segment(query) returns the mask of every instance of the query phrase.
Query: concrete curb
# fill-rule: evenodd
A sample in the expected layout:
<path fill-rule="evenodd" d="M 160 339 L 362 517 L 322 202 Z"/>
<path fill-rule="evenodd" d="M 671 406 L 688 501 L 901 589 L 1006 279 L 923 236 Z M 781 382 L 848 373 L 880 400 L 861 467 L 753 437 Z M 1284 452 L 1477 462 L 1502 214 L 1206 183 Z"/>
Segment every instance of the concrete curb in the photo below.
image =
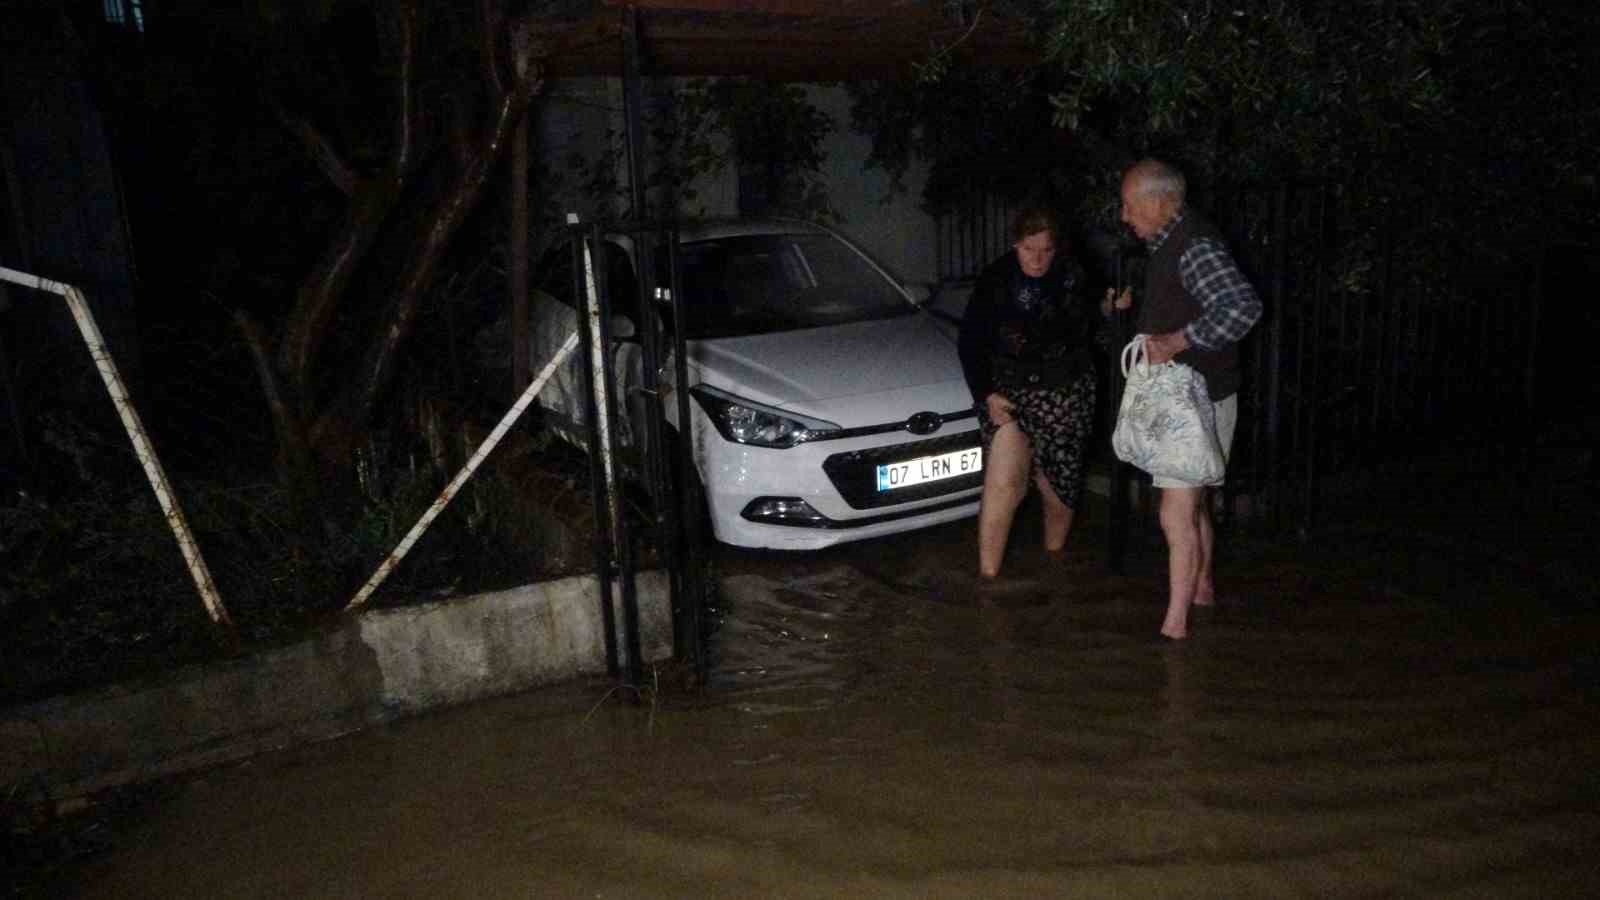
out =
<path fill-rule="evenodd" d="M 208 766 L 303 742 L 331 738 L 401 716 L 605 671 L 604 632 L 598 579 L 591 574 L 421 605 L 369 611 L 337 630 L 245 658 L 183 669 L 145 683 L 122 685 L 51 699 L 0 713 L 0 786 L 24 797 L 58 799 Z M 636 576 L 642 655 L 649 663 L 671 657 L 672 639 L 668 578 L 655 570 Z"/>

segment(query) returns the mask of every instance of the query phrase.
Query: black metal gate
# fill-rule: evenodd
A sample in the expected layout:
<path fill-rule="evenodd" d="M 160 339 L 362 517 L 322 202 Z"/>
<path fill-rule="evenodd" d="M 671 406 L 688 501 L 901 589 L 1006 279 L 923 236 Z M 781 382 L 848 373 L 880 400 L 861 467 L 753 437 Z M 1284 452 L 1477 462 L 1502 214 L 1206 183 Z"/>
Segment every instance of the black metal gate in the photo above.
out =
<path fill-rule="evenodd" d="M 638 448 L 637 472 L 652 502 L 651 537 L 668 576 L 676 658 L 704 675 L 704 608 L 709 587 L 702 504 L 689 440 L 676 438 L 667 422 L 665 404 L 670 395 L 681 432 L 691 422 L 687 389 L 669 390 L 668 385 L 688 386 L 683 330 L 669 325 L 685 321 L 679 279 L 676 228 L 658 225 L 602 226 L 571 226 L 575 296 L 585 298 L 580 318 L 582 362 L 595 523 L 595 567 L 600 584 L 608 669 L 637 689 L 643 680 L 635 575 L 639 536 L 631 528 L 623 502 L 624 481 L 618 454 L 618 410 L 639 413 L 643 421 L 635 422 Z M 616 346 L 611 330 L 613 310 L 628 308 L 641 349 L 640 389 L 637 397 L 621 398 L 614 357 Z M 609 235 L 626 235 L 631 240 L 639 297 L 627 299 L 625 307 L 614 302 L 606 266 L 593 263 L 605 258 L 602 245 Z M 613 581 L 620 587 L 623 648 L 618 648 Z M 606 383 L 598 394 L 592 376 L 601 371 Z M 662 378 L 666 362 L 673 366 L 673 378 Z M 596 397 L 604 397 L 604 415 L 600 415 Z M 597 362 L 593 354 L 598 346 L 603 357 Z"/>
<path fill-rule="evenodd" d="M 1540 320 L 1537 265 L 1476 257 L 1454 231 L 1434 219 L 1427 205 L 1364 196 L 1347 186 L 1322 183 L 1215 191 L 1194 201 L 1227 235 L 1230 248 L 1264 300 L 1267 313 L 1240 346 L 1246 381 L 1240 393 L 1240 421 L 1219 517 L 1278 533 L 1308 534 L 1317 526 L 1325 503 L 1336 496 L 1358 496 L 1380 469 L 1402 464 L 1432 450 L 1465 445 L 1514 454 L 1533 434 L 1531 414 Z M 1128 520 L 1128 490 L 1113 490 L 1113 522 Z M 1141 253 L 1120 260 L 1137 290 L 1142 284 Z M 1110 395 L 1112 418 L 1119 392 Z"/>

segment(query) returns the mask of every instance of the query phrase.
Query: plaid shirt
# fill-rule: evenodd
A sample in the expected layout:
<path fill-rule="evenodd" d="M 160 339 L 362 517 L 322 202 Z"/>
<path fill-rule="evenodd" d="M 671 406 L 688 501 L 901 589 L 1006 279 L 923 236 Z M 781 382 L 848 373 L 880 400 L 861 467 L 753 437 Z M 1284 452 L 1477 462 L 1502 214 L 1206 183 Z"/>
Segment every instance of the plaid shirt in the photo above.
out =
<path fill-rule="evenodd" d="M 1182 284 L 1201 304 L 1204 312 L 1185 327 L 1184 332 L 1189 344 L 1208 350 L 1217 350 L 1241 340 L 1263 313 L 1260 299 L 1221 242 L 1205 236 L 1193 241 L 1182 252 L 1178 264 Z M 1146 243 L 1152 255 L 1183 219 L 1184 213 L 1182 209 Z"/>

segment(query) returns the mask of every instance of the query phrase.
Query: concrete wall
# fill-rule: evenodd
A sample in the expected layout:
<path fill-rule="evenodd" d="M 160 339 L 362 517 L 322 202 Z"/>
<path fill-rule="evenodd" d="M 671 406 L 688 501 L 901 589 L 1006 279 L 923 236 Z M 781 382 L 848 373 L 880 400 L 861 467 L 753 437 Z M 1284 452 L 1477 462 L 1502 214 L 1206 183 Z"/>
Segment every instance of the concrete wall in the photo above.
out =
<path fill-rule="evenodd" d="M 0 714 L 0 788 L 20 791 L 20 798 L 66 797 L 241 758 L 296 743 L 339 736 L 402 715 L 606 671 L 598 579 L 586 575 L 424 605 L 369 611 L 337 630 L 245 658 L 187 668 L 144 684 L 123 685 L 49 700 Z M 672 654 L 670 603 L 665 574 L 651 571 L 638 575 L 637 592 L 641 624 L 641 656 L 650 663 Z"/>

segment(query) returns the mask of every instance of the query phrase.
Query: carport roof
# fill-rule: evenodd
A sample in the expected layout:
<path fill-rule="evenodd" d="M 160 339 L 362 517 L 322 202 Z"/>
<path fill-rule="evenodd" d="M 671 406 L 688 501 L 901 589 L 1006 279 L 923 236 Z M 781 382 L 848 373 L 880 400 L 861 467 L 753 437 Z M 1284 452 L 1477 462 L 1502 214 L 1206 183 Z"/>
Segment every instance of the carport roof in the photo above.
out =
<path fill-rule="evenodd" d="M 828 81 L 906 77 L 937 48 L 951 47 L 955 55 L 990 65 L 1019 69 L 1038 61 L 1040 51 L 1023 25 L 1001 18 L 979 4 L 952 0 L 618 0 L 571 0 L 550 3 L 536 20 L 536 33 L 547 49 L 546 74 L 553 76 L 623 75 L 623 31 L 628 6 L 637 9 L 643 75 L 739 75 L 783 81 Z"/>

